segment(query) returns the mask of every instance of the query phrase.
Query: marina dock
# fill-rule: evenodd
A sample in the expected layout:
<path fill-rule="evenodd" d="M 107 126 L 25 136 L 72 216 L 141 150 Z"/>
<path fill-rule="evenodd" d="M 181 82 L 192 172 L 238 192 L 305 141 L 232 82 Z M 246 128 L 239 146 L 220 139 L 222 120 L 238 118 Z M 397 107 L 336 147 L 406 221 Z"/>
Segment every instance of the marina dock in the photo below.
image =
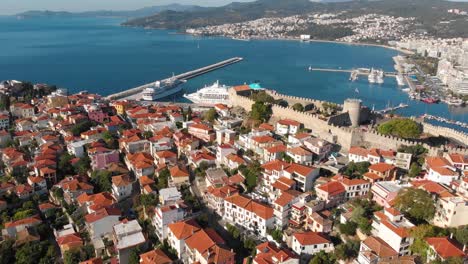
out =
<path fill-rule="evenodd" d="M 183 81 L 189 80 L 190 79 L 207 73 L 227 66 L 233 64 L 238 63 L 244 59 L 241 57 L 235 57 L 213 64 L 173 76 L 169 78 L 160 81 L 163 82 L 169 80 L 170 78 L 174 78 Z M 125 98 L 130 99 L 137 99 L 138 95 L 145 89 L 153 86 L 155 82 L 147 84 L 133 88 L 128 89 L 114 94 L 108 95 L 106 98 L 110 100 L 116 100 Z"/>
<path fill-rule="evenodd" d="M 364 71 L 357 69 L 339 69 L 321 68 L 311 68 L 310 71 L 314 71 L 331 72 L 339 72 L 348 73 L 357 72 L 358 75 L 368 75 L 369 73 L 369 71 Z M 387 76 L 395 76 L 398 74 L 395 72 L 384 72 L 384 75 Z"/>
<path fill-rule="evenodd" d="M 384 114 L 394 111 L 398 110 L 399 109 L 405 108 L 409 106 L 408 104 L 400 103 L 399 105 L 392 107 L 388 107 L 384 109 L 376 111 L 377 113 Z"/>

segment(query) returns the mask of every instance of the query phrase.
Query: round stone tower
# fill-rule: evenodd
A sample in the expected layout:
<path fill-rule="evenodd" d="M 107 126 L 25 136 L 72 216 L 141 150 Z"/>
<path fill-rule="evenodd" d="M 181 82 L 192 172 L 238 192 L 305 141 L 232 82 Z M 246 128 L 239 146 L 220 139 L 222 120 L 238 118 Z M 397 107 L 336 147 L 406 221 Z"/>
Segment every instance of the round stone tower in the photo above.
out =
<path fill-rule="evenodd" d="M 361 100 L 357 99 L 347 99 L 344 101 L 343 112 L 348 112 L 352 127 L 358 127 L 360 123 L 361 108 L 362 102 Z"/>

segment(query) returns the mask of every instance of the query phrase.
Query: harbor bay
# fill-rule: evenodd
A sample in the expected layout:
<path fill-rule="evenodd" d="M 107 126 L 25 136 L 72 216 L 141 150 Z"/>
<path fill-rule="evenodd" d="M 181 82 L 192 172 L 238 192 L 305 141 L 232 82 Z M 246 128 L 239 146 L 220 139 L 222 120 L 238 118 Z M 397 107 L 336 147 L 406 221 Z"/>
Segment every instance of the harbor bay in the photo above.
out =
<path fill-rule="evenodd" d="M 107 95 L 169 77 L 173 74 L 184 72 L 233 57 L 244 57 L 242 62 L 192 79 L 183 85 L 184 92 L 189 93 L 218 80 L 225 85 L 235 85 L 259 81 L 263 87 L 285 94 L 341 103 L 347 98 L 353 97 L 361 99 L 364 104 L 376 110 L 380 110 L 403 103 L 410 105 L 395 112 L 409 116 L 419 116 L 425 114 L 440 116 L 457 121 L 468 122 L 468 108 L 449 106 L 445 104 L 426 104 L 422 102 L 409 100 L 408 95 L 399 88 L 394 77 L 386 77 L 384 84 L 370 84 L 365 76 L 361 76 L 354 82 L 349 82 L 349 72 L 332 72 L 308 71 L 308 67 L 333 69 L 376 68 L 382 69 L 386 72 L 394 72 L 392 57 L 398 55 L 397 51 L 379 47 L 375 47 L 316 42 L 304 43 L 296 41 L 268 40 L 239 41 L 230 39 L 213 37 L 206 38 L 177 34 L 170 31 L 120 27 L 121 20 L 108 18 L 40 18 L 21 20 L 11 17 L 1 17 L 0 26 L 2 52 L 0 54 L 0 79 L 14 79 L 48 83 L 67 88 L 71 93 L 83 90 Z M 167 100 L 185 101 L 181 96 Z"/>

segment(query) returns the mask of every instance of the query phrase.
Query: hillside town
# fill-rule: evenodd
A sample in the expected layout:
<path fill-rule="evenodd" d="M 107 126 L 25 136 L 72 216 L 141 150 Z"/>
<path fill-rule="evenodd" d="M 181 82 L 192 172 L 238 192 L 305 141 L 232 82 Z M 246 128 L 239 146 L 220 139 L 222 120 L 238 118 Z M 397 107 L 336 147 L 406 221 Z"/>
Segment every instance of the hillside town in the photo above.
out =
<path fill-rule="evenodd" d="M 346 149 L 313 133 L 304 127 L 303 120 L 256 116 L 265 104 L 260 101 L 255 102 L 250 113 L 236 106 L 220 104 L 208 108 L 196 105 L 157 103 L 144 104 L 138 101 L 111 101 L 97 94 L 83 92 L 69 95 L 67 91 L 46 85 L 9 81 L 2 83 L 0 130 L 1 181 L 0 186 L 0 263 L 23 263 L 22 259 L 36 260 L 40 263 L 119 263 L 123 264 L 210 263 L 285 263 L 465 263 L 467 258 L 468 230 L 468 157 L 465 152 L 430 153 L 423 145 L 401 146 L 397 149 L 354 146 Z M 236 94 L 255 94 L 246 84 L 232 88 Z M 248 126 L 248 115 L 255 124 Z"/>
<path fill-rule="evenodd" d="M 230 37 L 238 39 L 299 39 L 299 33 L 315 38 L 333 40 L 347 42 L 371 42 L 386 43 L 387 41 L 398 40 L 408 36 L 415 35 L 408 30 L 414 18 L 393 17 L 393 16 L 378 14 L 367 14 L 354 17 L 350 17 L 345 11 L 337 13 L 313 13 L 306 15 L 297 15 L 285 17 L 270 17 L 239 23 L 200 27 L 201 28 L 190 28 L 186 30 L 187 33 L 197 35 L 213 35 Z M 327 34 L 322 34 L 325 30 Z"/>

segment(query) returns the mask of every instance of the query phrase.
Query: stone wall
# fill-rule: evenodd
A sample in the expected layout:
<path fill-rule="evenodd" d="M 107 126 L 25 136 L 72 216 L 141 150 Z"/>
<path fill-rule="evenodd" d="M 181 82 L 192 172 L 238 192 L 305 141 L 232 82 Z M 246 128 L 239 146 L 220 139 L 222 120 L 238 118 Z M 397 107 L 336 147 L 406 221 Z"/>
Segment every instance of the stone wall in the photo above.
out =
<path fill-rule="evenodd" d="M 396 150 L 403 145 L 414 145 L 421 144 L 418 142 L 399 138 L 391 136 L 382 135 L 375 131 L 361 131 L 359 128 L 355 129 L 347 127 L 341 127 L 330 124 L 328 124 L 328 120 L 321 120 L 318 115 L 305 112 L 299 112 L 294 110 L 290 107 L 284 107 L 277 105 L 272 105 L 273 116 L 280 119 L 292 119 L 301 122 L 305 128 L 312 130 L 312 134 L 330 142 L 341 145 L 344 151 L 348 151 L 351 146 L 364 146 L 370 148 L 374 147 L 379 148 Z M 468 142 L 467 135 L 452 129 L 443 128 L 423 123 L 425 132 L 438 135 L 454 138 L 462 142 Z M 247 111 L 251 111 L 251 107 L 254 101 L 246 97 L 237 95 L 235 91 L 231 89 L 230 96 L 231 106 L 238 106 L 243 108 Z M 431 155 L 435 155 L 444 152 L 456 152 L 468 155 L 468 148 L 456 149 L 443 147 L 437 148 L 431 147 L 426 144 L 422 145 L 428 149 Z"/>
<path fill-rule="evenodd" d="M 427 123 L 423 122 L 425 123 L 422 123 L 423 127 L 423 132 L 426 133 L 436 136 L 442 136 L 451 138 L 459 142 L 464 144 L 468 144 L 468 134 L 457 130 L 446 127 L 437 126 Z"/>

